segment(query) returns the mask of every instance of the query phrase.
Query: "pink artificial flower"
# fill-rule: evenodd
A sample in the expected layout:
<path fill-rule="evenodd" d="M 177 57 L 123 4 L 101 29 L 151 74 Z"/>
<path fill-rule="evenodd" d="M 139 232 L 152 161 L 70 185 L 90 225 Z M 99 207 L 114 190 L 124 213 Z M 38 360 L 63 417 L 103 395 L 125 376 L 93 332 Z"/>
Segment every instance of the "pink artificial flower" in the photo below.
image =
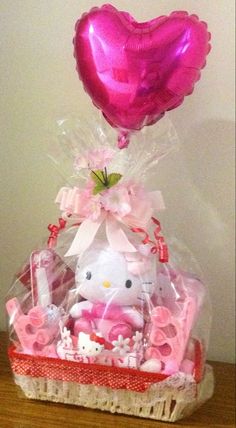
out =
<path fill-rule="evenodd" d="M 93 196 L 93 190 L 95 186 L 95 182 L 91 179 L 87 179 L 89 180 L 87 181 L 83 191 L 83 194 L 89 198 Z"/>
<path fill-rule="evenodd" d="M 75 170 L 85 169 L 88 168 L 88 160 L 86 156 L 82 155 L 78 155 L 78 157 L 77 155 L 74 161 L 74 166 Z"/>
<path fill-rule="evenodd" d="M 103 169 L 108 166 L 111 161 L 114 157 L 115 151 L 111 149 L 108 147 L 103 147 L 105 148 L 96 149 L 89 151 L 88 154 L 89 168 L 93 170 L 96 169 Z"/>
<path fill-rule="evenodd" d="M 74 168 L 77 170 L 84 169 L 96 170 L 97 169 L 103 169 L 108 166 L 111 161 L 114 157 L 115 151 L 108 147 L 103 147 L 103 148 L 88 150 L 84 155 L 80 155 L 76 157 L 74 164 Z"/>
<path fill-rule="evenodd" d="M 121 185 L 117 185 L 108 190 L 103 192 L 101 196 L 101 202 L 105 210 L 118 214 L 121 217 L 123 217 L 130 213 L 131 209 L 130 198 L 126 187 Z"/>
<path fill-rule="evenodd" d="M 97 220 L 101 213 L 101 208 L 100 197 L 98 196 L 94 196 L 92 192 L 93 190 L 94 184 L 93 182 L 89 180 L 86 185 L 86 187 L 82 190 L 81 190 L 79 194 L 78 205 L 77 211 L 81 217 L 88 218 L 92 219 L 93 221 Z"/>
<path fill-rule="evenodd" d="M 126 184 L 129 195 L 140 198 L 146 197 L 147 193 L 144 188 L 143 185 L 140 184 L 132 181 L 130 181 Z"/>
<path fill-rule="evenodd" d="M 92 196 L 89 198 L 85 199 L 85 203 L 82 210 L 83 214 L 85 218 L 90 218 L 92 221 L 96 221 L 99 217 L 101 213 L 101 208 L 100 196 Z"/>

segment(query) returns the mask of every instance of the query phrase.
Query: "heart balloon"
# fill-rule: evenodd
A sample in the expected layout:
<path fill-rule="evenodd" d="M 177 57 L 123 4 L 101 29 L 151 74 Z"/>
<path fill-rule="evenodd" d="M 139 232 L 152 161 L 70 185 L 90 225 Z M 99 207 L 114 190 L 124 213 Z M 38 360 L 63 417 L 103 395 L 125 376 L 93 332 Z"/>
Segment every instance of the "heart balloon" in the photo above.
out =
<path fill-rule="evenodd" d="M 106 119 L 111 125 L 120 129 L 120 147 L 128 144 L 127 133 L 132 130 L 139 130 L 145 125 L 152 125 L 163 116 L 166 111 L 178 107 L 183 101 L 185 96 L 192 93 L 195 83 L 200 77 L 200 70 L 204 67 L 207 55 L 210 49 L 209 41 L 210 37 L 206 23 L 199 21 L 198 17 L 182 11 L 173 12 L 168 16 L 162 16 L 145 23 L 137 23 L 127 12 L 120 12 L 110 5 L 105 5 L 100 8 L 94 8 L 89 12 L 84 14 L 76 25 L 76 33 L 74 39 L 74 52 L 77 64 L 77 69 L 85 89 L 92 99 L 94 104 L 102 111 Z"/>

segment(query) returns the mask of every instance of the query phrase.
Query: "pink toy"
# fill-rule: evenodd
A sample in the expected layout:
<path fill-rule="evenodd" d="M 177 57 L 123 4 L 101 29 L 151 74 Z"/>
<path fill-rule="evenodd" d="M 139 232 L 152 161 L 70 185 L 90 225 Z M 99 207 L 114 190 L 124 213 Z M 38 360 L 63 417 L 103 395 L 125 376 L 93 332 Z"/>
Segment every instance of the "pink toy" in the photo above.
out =
<path fill-rule="evenodd" d="M 23 312 L 16 297 L 7 302 L 6 308 L 10 318 L 10 322 L 13 326 L 22 348 L 23 352 L 34 355 L 41 355 L 54 356 L 56 355 L 54 349 L 53 342 L 59 331 L 58 323 L 60 316 L 59 310 L 53 305 L 47 308 L 45 308 L 38 306 L 32 308 L 26 316 Z"/>
<path fill-rule="evenodd" d="M 131 260 L 123 254 L 115 251 L 108 244 L 102 243 L 96 243 L 93 248 L 87 251 L 78 261 L 75 277 L 78 291 L 80 295 L 84 300 L 74 305 L 71 309 L 70 313 L 76 321 L 75 324 L 74 334 L 77 335 L 82 331 L 88 334 L 98 330 L 107 341 L 112 342 L 120 335 L 124 338 L 131 338 L 136 331 L 142 330 L 144 323 L 143 315 L 141 309 L 146 299 L 152 295 L 154 289 L 155 279 L 155 269 L 151 265 L 147 263 L 145 272 L 141 275 L 136 273 L 138 263 L 140 262 L 143 270 L 143 256 L 137 253 L 136 257 L 132 256 Z"/>

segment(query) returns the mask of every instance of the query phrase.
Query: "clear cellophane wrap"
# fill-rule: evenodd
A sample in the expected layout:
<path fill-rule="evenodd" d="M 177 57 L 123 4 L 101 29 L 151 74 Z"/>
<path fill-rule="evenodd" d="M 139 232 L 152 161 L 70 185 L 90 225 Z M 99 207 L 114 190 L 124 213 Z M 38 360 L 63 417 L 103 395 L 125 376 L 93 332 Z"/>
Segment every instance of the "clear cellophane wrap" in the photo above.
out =
<path fill-rule="evenodd" d="M 60 173 L 65 176 L 65 186 L 58 190 L 55 200 L 59 211 L 58 220 L 48 225 L 48 237 L 43 244 L 34 249 L 19 271 L 7 297 L 6 305 L 9 321 L 10 346 L 9 355 L 15 379 L 28 397 L 74 404 L 157 419 L 174 421 L 190 413 L 213 394 L 213 377 L 211 368 L 205 364 L 211 317 L 208 291 L 196 262 L 188 250 L 173 237 L 166 237 L 158 215 L 166 208 L 160 188 L 156 190 L 155 173 L 159 160 L 179 144 L 174 128 L 166 116 L 161 122 L 156 133 L 150 127 L 135 135 L 128 149 L 120 150 L 115 148 L 112 131 L 103 128 L 100 123 L 86 124 L 75 119 L 63 119 L 58 122 L 58 134 L 59 144 L 50 155 Z"/>

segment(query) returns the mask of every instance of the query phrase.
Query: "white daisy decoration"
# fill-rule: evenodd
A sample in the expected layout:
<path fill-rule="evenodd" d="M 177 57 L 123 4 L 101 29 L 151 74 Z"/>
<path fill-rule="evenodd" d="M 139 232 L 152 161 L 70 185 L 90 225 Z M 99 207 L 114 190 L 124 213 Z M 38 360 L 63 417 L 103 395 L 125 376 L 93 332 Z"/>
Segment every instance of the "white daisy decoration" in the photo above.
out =
<path fill-rule="evenodd" d="M 134 336 L 132 338 L 134 343 L 133 348 L 133 350 L 138 351 L 139 351 L 142 345 L 143 334 L 141 332 L 137 331 L 136 331 Z"/>
<path fill-rule="evenodd" d="M 117 340 L 113 341 L 112 343 L 114 347 L 112 350 L 113 352 L 117 352 L 121 355 L 119 356 L 125 356 L 130 350 L 130 345 L 129 347 L 130 339 L 131 338 L 123 338 L 123 336 L 121 335 L 119 335 Z"/>

